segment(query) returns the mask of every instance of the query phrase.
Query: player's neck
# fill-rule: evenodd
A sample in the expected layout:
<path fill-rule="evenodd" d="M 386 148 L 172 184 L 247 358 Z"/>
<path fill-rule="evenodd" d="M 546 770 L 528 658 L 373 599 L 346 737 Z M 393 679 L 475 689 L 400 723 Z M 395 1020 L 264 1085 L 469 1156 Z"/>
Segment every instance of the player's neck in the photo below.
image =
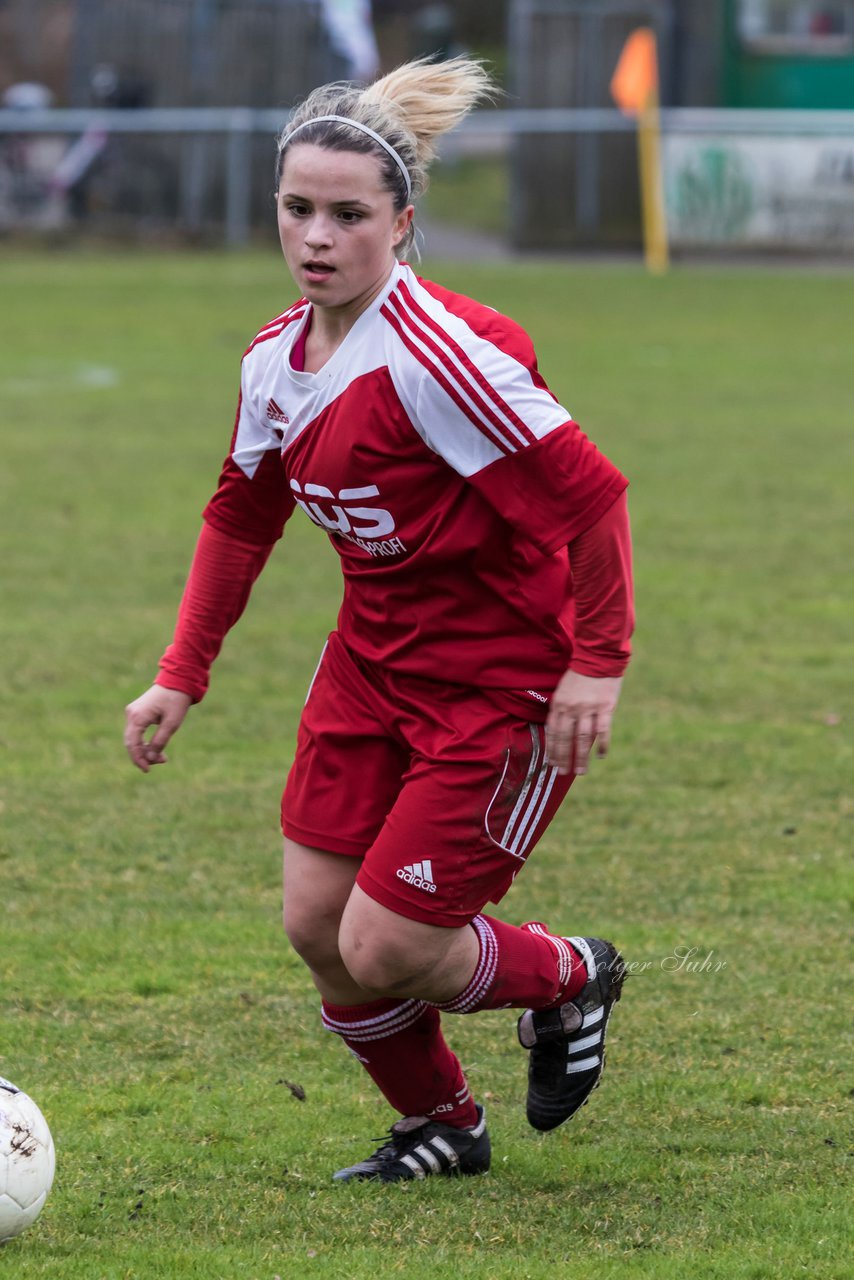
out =
<path fill-rule="evenodd" d="M 371 305 L 388 283 L 388 274 L 355 298 L 339 306 L 326 306 L 314 303 L 305 347 L 304 372 L 316 373 L 325 365 L 345 339 L 359 318 Z"/>
<path fill-rule="evenodd" d="M 330 309 L 324 307 L 314 306 L 309 321 L 310 326 L 305 341 L 302 369 L 305 373 L 318 373 L 337 350 L 348 334 L 358 316 L 352 317 L 348 323 L 333 324 L 328 322 L 333 318 L 326 314 Z"/>

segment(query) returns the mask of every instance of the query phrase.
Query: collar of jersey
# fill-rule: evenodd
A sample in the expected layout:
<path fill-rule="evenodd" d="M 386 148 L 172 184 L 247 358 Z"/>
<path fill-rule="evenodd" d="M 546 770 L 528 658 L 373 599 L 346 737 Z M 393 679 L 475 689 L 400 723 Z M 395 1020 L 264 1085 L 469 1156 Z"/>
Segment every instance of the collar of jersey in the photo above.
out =
<path fill-rule="evenodd" d="M 368 327 L 404 274 L 404 266 L 396 261 L 384 286 L 377 296 L 358 318 L 337 349 L 321 369 L 315 372 L 306 372 L 293 369 L 290 363 L 290 350 L 310 320 L 313 310 L 312 304 L 308 305 L 305 313 L 295 331 L 285 359 L 289 377 L 298 383 L 310 386 L 322 386 L 331 380 L 342 364 L 346 364 L 348 354 L 358 340 L 360 333 Z"/>

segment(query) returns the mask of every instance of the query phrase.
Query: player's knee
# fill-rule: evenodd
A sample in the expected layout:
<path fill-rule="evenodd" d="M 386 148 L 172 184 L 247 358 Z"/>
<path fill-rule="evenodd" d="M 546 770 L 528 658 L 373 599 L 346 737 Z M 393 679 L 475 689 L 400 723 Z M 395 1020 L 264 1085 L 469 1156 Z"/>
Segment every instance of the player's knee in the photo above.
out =
<path fill-rule="evenodd" d="M 321 905 L 292 901 L 286 896 L 283 914 L 283 925 L 290 944 L 309 968 L 318 973 L 323 973 L 331 966 L 341 964 L 338 949 L 338 937 L 339 917 L 337 913 L 331 914 Z"/>
<path fill-rule="evenodd" d="M 405 941 L 362 934 L 357 930 L 349 929 L 339 936 L 339 950 L 345 966 L 353 980 L 368 991 L 390 996 L 417 994 L 429 977 L 431 966 L 423 961 Z"/>

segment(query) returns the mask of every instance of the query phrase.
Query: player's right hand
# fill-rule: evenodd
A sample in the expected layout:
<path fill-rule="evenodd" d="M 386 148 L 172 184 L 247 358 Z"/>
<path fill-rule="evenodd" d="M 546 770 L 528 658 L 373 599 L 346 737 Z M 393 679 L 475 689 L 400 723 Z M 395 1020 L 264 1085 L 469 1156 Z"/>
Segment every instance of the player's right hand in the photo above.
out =
<path fill-rule="evenodd" d="M 131 760 L 141 771 L 147 773 L 152 765 L 167 763 L 164 749 L 169 740 L 181 725 L 192 701 L 189 694 L 155 685 L 126 707 L 126 721 L 124 742 Z M 147 742 L 144 734 L 151 725 L 156 725 L 157 729 Z"/>

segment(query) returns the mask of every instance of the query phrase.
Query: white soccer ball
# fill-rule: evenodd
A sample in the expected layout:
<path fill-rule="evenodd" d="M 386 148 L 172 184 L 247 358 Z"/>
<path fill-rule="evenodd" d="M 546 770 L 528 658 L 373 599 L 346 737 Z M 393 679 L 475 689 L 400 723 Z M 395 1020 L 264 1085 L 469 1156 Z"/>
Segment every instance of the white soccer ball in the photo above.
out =
<path fill-rule="evenodd" d="M 0 1076 L 0 1244 L 18 1235 L 34 1222 L 42 1210 L 53 1181 L 55 1169 L 55 1150 L 49 1127 L 36 1103 L 9 1081 Z"/>

